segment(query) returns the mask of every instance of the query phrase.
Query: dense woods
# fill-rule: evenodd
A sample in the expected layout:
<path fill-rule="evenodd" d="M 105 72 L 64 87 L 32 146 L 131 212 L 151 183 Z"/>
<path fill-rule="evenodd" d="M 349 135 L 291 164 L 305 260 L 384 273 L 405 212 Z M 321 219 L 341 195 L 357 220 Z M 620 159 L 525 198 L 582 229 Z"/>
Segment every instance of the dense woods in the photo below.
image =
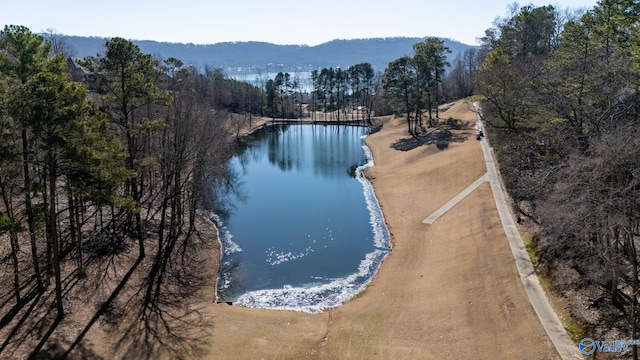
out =
<path fill-rule="evenodd" d="M 35 327 L 51 324 L 51 330 L 65 318 L 71 288 L 93 283 L 98 288 L 120 283 L 104 301 L 96 317 L 104 314 L 136 269 L 142 282 L 128 301 L 135 320 L 126 335 L 133 357 L 157 353 L 158 339 L 173 333 L 175 324 L 167 320 L 179 307 L 168 300 L 181 296 L 175 289 L 189 281 L 198 249 L 195 239 L 198 211 L 215 208 L 215 189 L 229 185 L 232 176 L 226 168 L 232 137 L 230 111 L 260 113 L 261 95 L 259 89 L 229 80 L 212 71 L 201 74 L 174 58 L 159 60 L 140 52 L 139 48 L 127 40 L 115 38 L 106 41 L 104 53 L 72 63 L 68 60 L 62 46 L 21 26 L 6 26 L 0 35 L 0 190 L 3 199 L 0 208 L 0 231 L 5 259 L 10 263 L 12 287 L 3 292 L 3 308 L 8 310 L 2 319 L 3 328 L 18 316 L 24 316 L 1 347 L 3 351 L 20 331 L 30 331 L 24 323 L 34 308 L 52 306 L 55 310 L 39 319 L 32 314 Z M 105 261 L 114 264 L 114 271 L 130 271 L 106 284 L 87 271 L 87 266 Z M 135 263 L 127 263 L 126 258 L 137 247 Z M 48 334 L 43 339 L 30 356 L 38 355 Z M 68 354 L 82 338 L 83 332 L 64 354 Z M 181 350 L 192 351 L 186 344 Z M 236 99 L 250 99 L 239 103 Z"/>
<path fill-rule="evenodd" d="M 638 143 L 639 96 L 638 79 L 640 6 L 638 2 L 622 0 L 601 0 L 596 7 L 587 11 L 564 11 L 553 7 L 513 6 L 507 16 L 496 21 L 493 27 L 487 30 L 479 54 L 481 63 L 477 70 L 475 89 L 481 97 L 483 114 L 496 150 L 505 182 L 517 208 L 519 218 L 532 226 L 534 236 L 532 245 L 537 251 L 541 268 L 547 274 L 553 288 L 568 300 L 570 313 L 580 326 L 573 328 L 577 338 L 586 335 L 599 339 L 638 338 L 638 247 L 640 239 L 640 203 L 638 199 L 640 161 Z M 633 357 L 638 357 L 634 348 Z"/>

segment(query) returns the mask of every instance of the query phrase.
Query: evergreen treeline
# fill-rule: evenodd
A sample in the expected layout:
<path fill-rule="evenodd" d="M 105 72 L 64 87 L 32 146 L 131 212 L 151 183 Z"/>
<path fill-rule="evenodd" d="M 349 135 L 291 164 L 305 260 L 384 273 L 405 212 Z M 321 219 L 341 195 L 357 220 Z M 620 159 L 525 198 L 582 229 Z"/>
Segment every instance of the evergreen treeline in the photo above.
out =
<path fill-rule="evenodd" d="M 382 96 L 391 110 L 407 119 L 407 127 L 408 133 L 416 137 L 426 131 L 426 126 L 432 127 L 436 125 L 439 120 L 439 106 L 446 102 L 471 96 L 474 92 L 474 82 L 478 61 L 478 51 L 474 48 L 470 48 L 456 56 L 452 66 L 447 59 L 447 54 L 452 52 L 441 39 L 431 37 L 413 45 L 414 56 L 406 55 L 391 62 L 385 70 L 382 79 Z M 379 114 L 386 114 L 385 109 L 380 109 Z M 422 120 L 424 116 L 428 116 L 428 123 Z"/>
<path fill-rule="evenodd" d="M 293 77 L 288 73 L 278 72 L 274 78 L 267 81 L 264 89 L 265 99 L 264 115 L 277 119 L 295 119 L 310 118 L 315 121 L 334 121 L 359 120 L 369 123 L 374 115 L 381 115 L 384 111 L 379 101 L 380 95 L 380 76 L 374 72 L 373 67 L 368 63 L 361 63 L 349 67 L 345 70 L 338 68 L 326 68 L 312 71 L 310 79 L 305 83 L 305 79 Z"/>
<path fill-rule="evenodd" d="M 117 38 L 107 41 L 104 56 L 87 58 L 82 63 L 88 71 L 84 82 L 71 81 L 64 54 L 52 52 L 51 42 L 21 26 L 7 26 L 0 34 L 1 125 L 0 186 L 2 193 L 2 232 L 10 235 L 15 272 L 14 293 L 17 304 L 23 301 L 23 278 L 34 275 L 37 291 L 43 291 L 53 272 L 56 284 L 58 317 L 64 317 L 61 295 L 60 261 L 66 257 L 77 259 L 78 275 L 82 277 L 86 246 L 94 252 L 111 253 L 122 250 L 130 234 L 137 238 L 140 258 L 144 258 L 150 222 L 156 227 L 158 257 L 165 255 L 184 232 L 193 231 L 197 211 L 209 196 L 205 181 L 216 180 L 225 162 L 225 148 L 228 143 L 228 133 L 216 110 L 218 104 L 203 102 L 206 92 L 196 90 L 196 75 L 175 59 L 168 59 L 160 63 L 126 40 Z M 16 255 L 24 245 L 20 239 L 28 235 L 32 266 L 22 274 Z"/>
<path fill-rule="evenodd" d="M 4 260 L 11 265 L 13 282 L 3 293 L 3 309 L 11 309 L 2 318 L 2 328 L 24 310 L 22 324 L 39 302 L 56 310 L 53 318 L 46 316 L 33 322 L 54 321 L 52 329 L 65 317 L 70 289 L 87 276 L 87 266 L 109 258 L 117 264 L 118 255 L 137 251 L 137 260 L 128 273 L 114 282 L 121 282 L 95 316 L 103 314 L 139 264 L 146 259 L 138 277 L 144 280 L 130 301 L 135 311 L 132 331 L 140 335 L 138 352 L 159 346 L 173 330 L 168 328 L 170 309 L 166 307 L 169 287 L 188 283 L 199 211 L 211 209 L 217 202 L 215 189 L 232 184 L 232 176 L 227 168 L 233 137 L 230 112 L 261 114 L 263 94 L 260 89 L 225 78 L 217 69 L 201 74 L 174 58 L 159 60 L 141 52 L 137 45 L 117 37 L 106 41 L 103 54 L 71 63 L 64 54 L 65 46 L 54 36 L 48 38 L 32 33 L 27 27 L 11 25 L 0 32 L 0 231 Z M 1 346 L 0 352 L 12 341 L 17 327 Z M 36 356 L 42 345 L 42 341 L 30 356 Z M 115 265 L 116 273 L 127 270 Z M 181 351 L 190 347 L 181 341 Z"/>
<path fill-rule="evenodd" d="M 628 0 L 601 0 L 593 9 L 581 12 L 563 11 L 553 7 L 513 6 L 508 16 L 499 20 L 486 33 L 480 53 L 481 64 L 477 71 L 476 91 L 481 94 L 484 121 L 488 124 L 506 185 L 518 208 L 520 219 L 529 221 L 538 229 L 533 241 L 541 266 L 547 273 L 555 290 L 568 299 L 572 315 L 583 328 L 574 332 L 578 338 L 584 335 L 599 339 L 638 338 L 638 294 L 640 287 L 638 268 L 640 237 L 640 95 L 639 90 L 640 32 L 640 2 Z M 638 358 L 635 347 L 632 356 Z"/>
<path fill-rule="evenodd" d="M 370 124 L 374 112 L 380 112 L 378 105 L 380 82 L 380 77 L 376 75 L 370 63 L 360 63 L 343 70 L 339 68 L 325 68 L 312 71 L 311 76 L 313 91 L 309 102 L 313 119 L 319 119 L 317 112 L 320 111 L 323 116 L 323 120 L 327 120 L 329 114 L 329 119 L 338 121 L 350 119 L 366 120 Z"/>

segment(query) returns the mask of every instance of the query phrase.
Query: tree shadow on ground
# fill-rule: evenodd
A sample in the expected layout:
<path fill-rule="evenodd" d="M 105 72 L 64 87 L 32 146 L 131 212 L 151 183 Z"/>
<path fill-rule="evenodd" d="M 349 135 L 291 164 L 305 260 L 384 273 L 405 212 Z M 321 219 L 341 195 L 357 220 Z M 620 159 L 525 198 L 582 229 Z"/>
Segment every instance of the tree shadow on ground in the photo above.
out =
<path fill-rule="evenodd" d="M 32 302 L 32 300 L 42 294 L 41 292 L 37 291 L 36 287 L 32 283 L 36 280 L 33 276 L 27 283 L 21 285 L 21 290 L 28 289 L 27 295 L 22 297 L 20 303 L 13 304 L 7 312 L 0 319 L 0 329 L 2 329 L 6 326 L 10 324 L 14 317 L 18 315 L 23 308 L 28 304 Z M 11 290 L 7 292 L 5 296 L 8 299 L 0 305 L 0 309 L 10 306 L 9 303 L 10 300 L 14 300 L 14 296 L 15 292 Z M 2 351 L 3 347 L 0 347 L 0 354 Z"/>
<path fill-rule="evenodd" d="M 88 332 L 101 316 L 106 314 L 112 306 L 114 301 L 125 286 L 142 260 L 139 256 L 136 261 L 125 275 L 106 301 L 102 304 L 98 310 L 75 340 L 66 350 L 62 355 L 61 358 L 68 358 L 70 354 L 82 341 Z"/>
<path fill-rule="evenodd" d="M 15 298 L 15 291 L 12 286 L 3 288 L 6 292 L 1 295 L 0 311 L 5 312 L 0 319 L 0 328 L 3 339 L 0 345 L 0 358 L 58 359 L 64 358 L 65 338 L 58 330 L 70 319 L 60 317 L 57 312 L 55 298 L 55 288 L 49 285 L 50 274 L 42 273 L 45 286 L 45 290 L 38 290 L 35 284 L 35 274 L 25 276 L 20 285 L 21 291 L 24 295 L 19 303 L 11 305 L 10 300 Z M 63 288 L 63 299 L 67 299 L 81 281 L 81 278 L 76 270 L 68 272 L 62 280 Z M 96 359 L 98 358 L 85 350 L 80 358 L 87 358 Z M 65 306 L 67 312 L 73 314 L 73 309 Z"/>
<path fill-rule="evenodd" d="M 115 347 L 119 350 L 124 358 L 146 359 L 165 358 L 200 358 L 207 350 L 207 346 L 210 334 L 206 330 L 214 325 L 203 316 L 199 308 L 191 304 L 190 297 L 198 291 L 199 284 L 203 283 L 208 272 L 197 273 L 192 270 L 206 267 L 197 256 L 210 250 L 197 232 L 188 234 L 180 239 L 168 239 L 168 244 L 157 256 L 157 260 L 153 265 L 133 296 L 126 303 L 134 310 Z"/>
<path fill-rule="evenodd" d="M 125 251 L 113 253 L 95 252 L 84 260 L 85 276 L 80 276 L 77 269 L 66 272 L 62 280 L 66 313 L 65 318 L 59 318 L 56 311 L 53 286 L 38 292 L 34 277 L 24 276 L 21 283 L 22 300 L 16 305 L 14 287 L 6 286 L 0 292 L 0 358 L 59 359 L 87 359 L 120 358 L 142 359 L 171 358 L 202 358 L 209 349 L 210 329 L 213 325 L 203 309 L 210 297 L 201 290 L 211 284 L 211 269 L 217 268 L 217 263 L 209 264 L 215 245 L 215 228 L 212 224 L 206 232 L 198 230 L 184 234 L 180 232 L 165 245 L 158 257 L 135 258 L 133 252 Z M 97 347 L 94 329 L 114 336 Z M 11 273 L 3 270 L 6 264 L 0 262 L 0 282 L 8 283 Z M 156 250 L 151 241 L 147 250 Z M 95 310 L 87 308 L 95 306 Z"/>
<path fill-rule="evenodd" d="M 425 132 L 420 134 L 398 140 L 391 145 L 391 148 L 402 151 L 409 151 L 425 145 L 435 145 L 440 150 L 446 150 L 451 142 L 463 142 L 467 140 L 469 136 L 469 134 L 463 130 L 468 130 L 471 128 L 470 124 L 456 119 L 449 118 L 435 126 L 430 128 Z"/>
<path fill-rule="evenodd" d="M 12 357 L 22 357 L 18 349 L 35 337 L 39 339 L 38 344 L 31 347 L 28 359 L 41 359 L 58 358 L 58 355 L 54 355 L 43 349 L 63 320 L 57 312 L 54 297 L 54 289 L 50 288 L 40 292 L 34 283 L 35 278 L 31 277 L 25 285 L 31 288 L 20 304 L 15 305 L 3 319 L 1 329 L 13 322 L 15 316 L 20 316 L 6 336 L 4 341 L 0 347 L 0 355 Z M 74 272 L 62 281 L 65 285 L 63 296 L 78 283 Z"/>
<path fill-rule="evenodd" d="M 17 305 L 8 312 L 2 319 L 2 327 L 8 324 L 12 318 L 18 314 L 22 308 L 28 304 L 30 304 L 17 323 L 6 337 L 0 348 L 0 355 L 4 351 L 18 333 L 40 301 L 42 293 L 33 288 L 25 298 L 23 298 L 23 302 Z"/>

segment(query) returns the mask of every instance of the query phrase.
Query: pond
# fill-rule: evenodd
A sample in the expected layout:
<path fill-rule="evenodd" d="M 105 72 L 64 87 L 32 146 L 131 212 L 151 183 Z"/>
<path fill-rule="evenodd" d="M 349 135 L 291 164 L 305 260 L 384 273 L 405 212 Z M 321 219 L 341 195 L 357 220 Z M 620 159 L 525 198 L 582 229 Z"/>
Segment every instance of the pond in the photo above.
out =
<path fill-rule="evenodd" d="M 302 311 L 314 313 L 337 306 L 349 300 L 363 290 L 377 272 L 382 261 L 390 250 L 390 237 L 371 185 L 362 174 L 363 170 L 373 165 L 370 153 L 363 141 L 369 130 L 365 127 L 345 126 L 295 125 L 265 128 L 253 134 L 247 146 L 231 159 L 231 166 L 239 175 L 240 193 L 225 216 L 216 217 L 223 249 L 216 294 L 218 301 L 227 301 L 240 306 Z"/>

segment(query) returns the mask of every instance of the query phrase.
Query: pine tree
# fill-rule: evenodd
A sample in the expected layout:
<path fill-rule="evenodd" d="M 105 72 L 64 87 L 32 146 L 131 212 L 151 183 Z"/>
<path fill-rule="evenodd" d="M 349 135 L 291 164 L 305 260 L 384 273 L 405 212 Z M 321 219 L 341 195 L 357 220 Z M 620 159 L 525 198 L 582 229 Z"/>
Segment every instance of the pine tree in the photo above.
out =
<path fill-rule="evenodd" d="M 5 26 L 0 36 L 0 72 L 5 78 L 10 91 L 4 102 L 11 101 L 8 97 L 12 94 L 14 89 L 22 87 L 34 76 L 43 70 L 50 51 L 50 47 L 41 36 L 32 33 L 27 27 L 11 25 Z M 21 143 L 21 162 L 24 199 L 24 203 L 30 240 L 32 260 L 34 269 L 37 287 L 39 291 L 43 291 L 45 287 L 40 268 L 36 238 L 36 215 L 33 204 L 34 192 L 34 179 L 32 172 L 34 151 L 27 123 L 28 119 L 19 115 L 20 109 L 8 109 L 8 115 L 12 121 Z"/>
<path fill-rule="evenodd" d="M 161 74 L 158 63 L 149 55 L 143 54 L 137 46 L 131 42 L 121 38 L 114 38 L 107 41 L 105 45 L 106 51 L 104 56 L 88 58 L 84 63 L 96 76 L 94 86 L 100 94 L 112 122 L 118 126 L 124 138 L 128 153 L 126 164 L 129 170 L 135 171 L 135 175 L 127 180 L 127 190 L 138 207 L 142 204 L 144 178 L 141 168 L 154 160 L 144 155 L 140 140 L 144 134 L 162 123 L 157 121 L 157 115 L 144 113 L 148 106 L 167 102 L 168 98 L 166 93 L 160 90 L 159 83 Z M 145 256 L 141 215 L 139 209 L 131 212 L 134 227 L 138 236 L 140 255 L 141 259 Z"/>

